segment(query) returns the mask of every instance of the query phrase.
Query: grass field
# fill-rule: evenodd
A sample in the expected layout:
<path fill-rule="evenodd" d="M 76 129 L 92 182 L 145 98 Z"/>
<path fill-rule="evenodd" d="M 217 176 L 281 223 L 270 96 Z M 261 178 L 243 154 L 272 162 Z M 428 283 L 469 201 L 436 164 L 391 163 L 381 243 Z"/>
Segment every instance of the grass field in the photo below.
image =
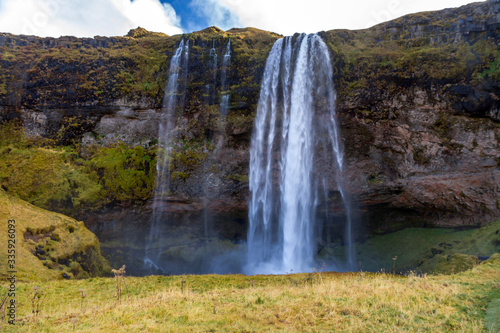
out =
<path fill-rule="evenodd" d="M 17 284 L 17 305 L 15 326 L 1 322 L 0 331 L 11 332 L 180 332 L 259 332 L 268 331 L 303 332 L 399 332 L 404 331 L 449 332 L 498 332 L 498 317 L 500 293 L 500 254 L 495 254 L 488 260 L 470 270 L 452 275 L 412 275 L 403 276 L 377 273 L 343 273 L 317 272 L 306 274 L 271 276 L 219 275 L 125 277 L 126 286 L 121 282 L 121 298 L 117 299 L 117 281 L 113 278 L 94 278 L 90 279 Z"/>

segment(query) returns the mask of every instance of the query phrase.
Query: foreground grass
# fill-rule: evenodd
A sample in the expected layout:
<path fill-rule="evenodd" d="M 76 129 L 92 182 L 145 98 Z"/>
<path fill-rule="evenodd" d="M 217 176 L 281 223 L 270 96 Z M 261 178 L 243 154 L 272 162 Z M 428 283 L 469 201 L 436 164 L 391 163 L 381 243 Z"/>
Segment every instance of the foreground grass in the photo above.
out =
<path fill-rule="evenodd" d="M 141 278 L 126 277 L 129 293 L 124 289 L 120 301 L 116 297 L 116 281 L 112 278 L 100 278 L 42 283 L 18 283 L 17 288 L 17 318 L 16 327 L 1 323 L 0 330 L 8 332 L 57 332 L 68 331 L 87 332 L 136 331 L 159 332 L 214 332 L 237 331 L 249 332 L 272 331 L 303 332 L 331 331 L 354 332 L 445 331 L 475 332 L 494 331 L 494 319 L 487 321 L 486 309 L 500 299 L 500 255 L 496 254 L 489 260 L 471 270 L 453 275 L 419 276 L 398 276 L 375 273 L 319 273 L 273 276 L 214 275 L 194 276 L 152 276 Z M 39 314 L 33 314 L 32 298 L 35 286 L 39 287 L 42 294 Z"/>

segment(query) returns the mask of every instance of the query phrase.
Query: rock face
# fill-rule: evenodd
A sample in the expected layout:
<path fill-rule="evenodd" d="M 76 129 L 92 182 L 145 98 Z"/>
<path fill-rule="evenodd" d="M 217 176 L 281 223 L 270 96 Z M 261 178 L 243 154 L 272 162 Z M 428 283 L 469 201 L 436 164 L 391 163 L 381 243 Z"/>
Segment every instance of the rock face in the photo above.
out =
<path fill-rule="evenodd" d="M 361 212 L 370 219 L 370 228 L 382 230 L 391 225 L 427 224 L 444 225 L 474 225 L 500 216 L 500 53 L 498 49 L 500 34 L 500 2 L 491 0 L 454 9 L 411 15 L 361 31 L 334 30 L 319 33 L 330 49 L 337 93 L 337 112 L 341 125 L 348 185 Z M 180 210 L 206 207 L 215 211 L 245 208 L 249 196 L 248 185 L 249 147 L 261 80 L 267 55 L 278 35 L 254 29 L 233 29 L 225 32 L 214 27 L 183 36 L 163 36 L 138 29 L 124 37 L 81 39 L 71 37 L 45 38 L 0 34 L 0 120 L 22 119 L 27 136 L 52 137 L 59 135 L 66 119 L 73 117 L 82 120 L 69 132 L 85 147 L 108 146 L 120 141 L 130 146 L 155 147 L 162 101 L 169 61 L 181 38 L 189 39 L 191 45 L 185 107 L 179 111 L 175 137 L 170 201 Z M 212 45 L 221 56 L 229 38 L 232 46 L 232 58 L 227 79 L 230 87 L 230 103 L 227 117 L 223 123 L 219 113 L 221 63 L 214 75 L 209 56 Z M 336 212 L 338 194 L 333 178 L 330 185 L 330 210 Z M 329 161 L 318 161 L 327 171 Z M 143 200 L 152 200 L 150 190 Z"/>
<path fill-rule="evenodd" d="M 343 124 L 343 132 L 351 187 L 362 207 L 367 207 L 377 223 L 385 223 L 377 211 L 393 208 L 407 218 L 417 211 L 416 220 L 423 217 L 439 225 L 460 225 L 475 224 L 499 214 L 500 155 L 499 96 L 500 87 L 498 71 L 487 65 L 498 58 L 498 46 L 489 51 L 477 49 L 482 45 L 497 45 L 500 34 L 500 3 L 496 0 L 433 13 L 423 13 L 405 17 L 371 28 L 378 37 L 377 43 L 390 47 L 392 51 L 377 54 L 389 67 L 371 65 L 374 74 L 356 76 L 355 85 L 361 87 L 345 93 L 345 89 L 340 91 L 338 107 Z M 467 48 L 474 54 L 489 54 L 485 64 L 475 56 L 468 56 Z M 411 53 L 403 52 L 406 59 L 396 58 L 403 54 L 395 45 L 400 45 Z M 349 85 L 341 80 L 340 86 Z M 445 56 L 439 52 L 450 52 Z"/>

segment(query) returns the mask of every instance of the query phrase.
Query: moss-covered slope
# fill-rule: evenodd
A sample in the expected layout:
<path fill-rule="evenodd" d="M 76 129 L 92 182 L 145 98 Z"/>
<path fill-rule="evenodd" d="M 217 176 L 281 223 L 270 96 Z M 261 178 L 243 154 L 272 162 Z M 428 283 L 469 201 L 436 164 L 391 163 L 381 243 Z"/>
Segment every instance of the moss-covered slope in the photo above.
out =
<path fill-rule="evenodd" d="M 141 146 L 131 147 L 119 143 L 104 147 L 100 146 L 90 146 L 83 149 L 79 145 L 59 146 L 52 140 L 29 140 L 18 122 L 7 122 L 0 125 L 0 186 L 9 193 L 42 208 L 67 214 L 78 215 L 84 211 L 91 211 L 111 203 L 147 199 L 152 195 L 155 177 L 156 149 L 148 149 Z"/>
<path fill-rule="evenodd" d="M 413 271 L 429 273 L 451 274 L 469 269 L 496 253 L 500 253 L 500 219 L 481 228 L 462 231 L 457 231 L 450 229 L 409 228 L 385 235 L 375 237 L 363 243 L 357 244 L 357 260 L 362 270 L 375 271 L 383 270 L 390 273 L 393 269 L 397 272 L 404 272 Z M 341 255 L 342 249 L 324 249 L 323 254 L 338 252 L 335 255 Z"/>
<path fill-rule="evenodd" d="M 374 111 L 373 115 L 362 113 L 363 109 L 359 110 L 358 116 L 367 117 L 373 120 L 386 119 L 395 98 L 401 95 L 406 95 L 417 87 L 428 96 L 414 96 L 416 100 L 406 100 L 407 107 L 427 101 L 439 104 L 457 112 L 478 116 L 485 116 L 499 120 L 498 115 L 500 79 L 499 19 L 500 5 L 497 1 L 486 1 L 456 8 L 433 12 L 424 12 L 410 15 L 363 30 L 355 31 L 345 31 L 334 30 L 320 33 L 331 49 L 336 73 L 336 87 L 343 102 L 341 106 L 351 110 L 361 106 Z"/>
<path fill-rule="evenodd" d="M 9 195 L 0 189 L 0 224 L 5 232 L 2 232 L 0 238 L 4 248 L 0 257 L 0 275 L 2 279 L 7 277 L 9 269 L 7 265 L 7 259 L 8 235 L 14 234 L 15 244 L 15 256 L 8 259 L 15 260 L 16 279 L 23 281 L 50 280 L 68 278 L 82 278 L 93 276 L 110 275 L 109 263 L 101 256 L 99 243 L 97 237 L 86 228 L 83 223 L 60 214 L 50 212 L 34 206 L 24 201 Z M 14 226 L 15 233 L 7 233 L 9 223 Z"/>

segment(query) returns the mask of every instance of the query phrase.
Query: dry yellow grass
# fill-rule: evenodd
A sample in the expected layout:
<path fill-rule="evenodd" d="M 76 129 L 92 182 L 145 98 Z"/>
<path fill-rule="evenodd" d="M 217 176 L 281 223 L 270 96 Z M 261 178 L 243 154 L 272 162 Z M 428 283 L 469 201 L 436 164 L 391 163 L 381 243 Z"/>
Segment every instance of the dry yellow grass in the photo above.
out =
<path fill-rule="evenodd" d="M 446 331 L 473 332 L 487 331 L 484 321 L 487 305 L 492 298 L 499 298 L 500 276 L 500 255 L 496 254 L 492 259 L 469 271 L 454 275 L 422 276 L 398 276 L 368 273 L 321 273 L 278 276 L 209 275 L 197 276 L 153 276 L 141 278 L 126 277 L 130 294 L 123 293 L 120 301 L 116 300 L 116 284 L 114 278 L 99 278 L 71 281 L 58 281 L 36 284 L 43 294 L 41 311 L 36 315 L 32 313 L 31 299 L 35 283 L 25 283 L 18 285 L 18 303 L 16 328 L 4 324 L 0 329 L 9 332 L 61 332 L 65 331 L 86 332 L 262 332 L 266 331 L 301 332 L 386 332 L 417 331 L 440 332 Z M 86 296 L 82 301 L 82 290 Z"/>

